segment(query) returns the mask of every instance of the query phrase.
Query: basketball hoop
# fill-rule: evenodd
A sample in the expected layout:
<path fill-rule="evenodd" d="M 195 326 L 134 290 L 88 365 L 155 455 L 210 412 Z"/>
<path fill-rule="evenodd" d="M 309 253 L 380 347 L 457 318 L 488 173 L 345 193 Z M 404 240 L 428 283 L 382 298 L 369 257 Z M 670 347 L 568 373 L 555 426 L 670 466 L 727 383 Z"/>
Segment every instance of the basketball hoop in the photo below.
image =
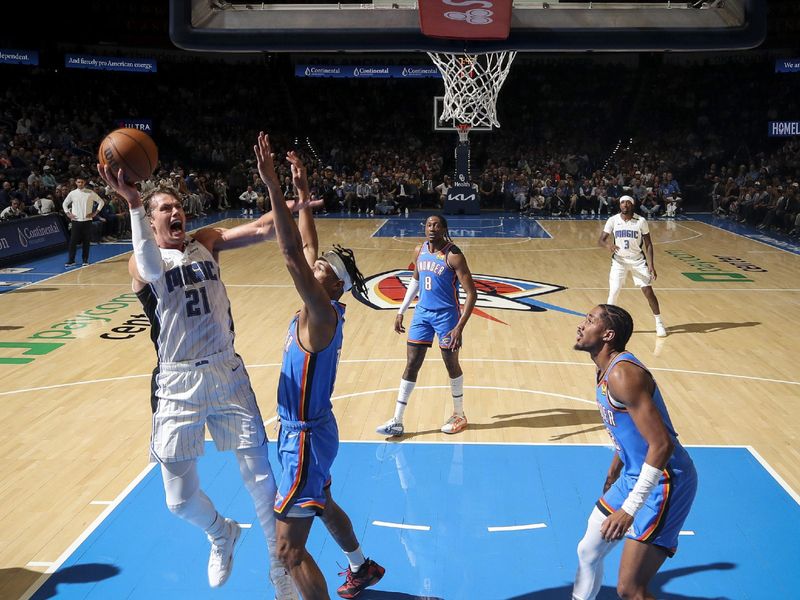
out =
<path fill-rule="evenodd" d="M 458 131 L 459 139 L 460 143 L 466 143 L 468 140 L 468 136 L 469 132 L 473 125 L 467 124 L 457 124 L 456 127 Z"/>
<path fill-rule="evenodd" d="M 512 63 L 516 55 L 515 51 L 496 52 L 470 55 L 460 53 L 428 52 L 429 56 L 441 73 L 445 84 L 444 103 L 441 120 L 452 120 L 472 126 L 500 126 L 496 112 L 496 106 L 499 92 L 509 72 Z M 462 132 L 459 125 L 459 136 Z"/>

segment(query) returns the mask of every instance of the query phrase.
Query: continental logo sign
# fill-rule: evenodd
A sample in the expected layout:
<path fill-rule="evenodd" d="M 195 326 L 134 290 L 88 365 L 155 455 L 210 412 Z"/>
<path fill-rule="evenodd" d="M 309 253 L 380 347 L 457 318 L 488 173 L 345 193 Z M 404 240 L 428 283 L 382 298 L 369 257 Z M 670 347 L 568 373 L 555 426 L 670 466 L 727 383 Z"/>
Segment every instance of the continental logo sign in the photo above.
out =
<path fill-rule="evenodd" d="M 735 256 L 717 255 L 712 255 L 715 260 L 706 260 L 697 256 L 681 250 L 666 250 L 667 254 L 683 262 L 694 270 L 681 273 L 690 280 L 697 282 L 755 282 L 747 274 L 768 272 L 767 270 L 744 259 Z M 740 271 L 730 271 L 730 266 Z"/>
<path fill-rule="evenodd" d="M 69 318 L 53 323 L 46 328 L 36 332 L 24 339 L 17 341 L 0 341 L 0 365 L 16 365 L 32 363 L 37 357 L 46 355 L 81 337 L 78 331 L 111 323 L 114 315 L 120 311 L 128 309 L 132 304 L 139 305 L 136 293 L 123 294 Z M 137 320 L 136 322 L 128 321 L 122 326 L 130 329 L 115 328 L 110 331 L 117 335 L 130 335 L 144 330 L 143 323 Z M 128 339 L 124 337 L 112 337 L 107 334 L 99 336 L 105 339 Z M 144 315 L 133 315 L 136 318 Z"/>

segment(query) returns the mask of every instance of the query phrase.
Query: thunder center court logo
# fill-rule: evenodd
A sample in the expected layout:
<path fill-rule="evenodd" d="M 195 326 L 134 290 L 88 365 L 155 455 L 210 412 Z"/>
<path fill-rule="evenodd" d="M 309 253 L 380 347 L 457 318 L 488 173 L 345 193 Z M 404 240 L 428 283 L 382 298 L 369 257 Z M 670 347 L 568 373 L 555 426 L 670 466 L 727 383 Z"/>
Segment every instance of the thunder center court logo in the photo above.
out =
<path fill-rule="evenodd" d="M 538 297 L 564 290 L 564 286 L 547 283 L 499 276 L 472 274 L 478 295 L 474 314 L 496 322 L 507 324 L 482 310 L 491 309 L 542 312 L 553 310 L 581 317 L 584 313 L 543 301 Z M 366 298 L 354 288 L 353 293 L 357 300 L 376 310 L 396 310 L 402 302 L 413 273 L 411 269 L 398 269 L 377 274 L 366 278 L 365 282 L 368 293 Z M 462 306 L 466 298 L 466 294 L 463 288 L 459 288 L 459 299 Z M 416 300 L 411 306 L 416 306 Z"/>

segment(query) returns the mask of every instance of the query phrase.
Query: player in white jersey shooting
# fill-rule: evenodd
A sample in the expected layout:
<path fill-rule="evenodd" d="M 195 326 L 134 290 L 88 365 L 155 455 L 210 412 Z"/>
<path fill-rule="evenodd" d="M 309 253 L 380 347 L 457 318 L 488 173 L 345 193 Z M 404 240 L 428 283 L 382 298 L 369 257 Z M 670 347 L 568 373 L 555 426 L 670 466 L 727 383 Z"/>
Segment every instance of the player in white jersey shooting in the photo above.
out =
<path fill-rule="evenodd" d="M 620 213 L 609 218 L 606 223 L 599 239 L 599 245 L 610 250 L 612 258 L 609 280 L 609 292 L 607 304 L 615 304 L 620 290 L 626 279 L 628 271 L 632 273 L 634 284 L 641 289 L 654 315 L 657 337 L 664 337 L 668 335 L 661 317 L 659 303 L 651 284 L 657 277 L 654 261 L 653 246 L 646 219 L 634 213 L 634 199 L 626 194 L 619 199 Z"/>
<path fill-rule="evenodd" d="M 268 457 L 266 432 L 242 359 L 235 353 L 233 326 L 227 293 L 219 275 L 219 251 L 251 245 L 275 236 L 270 213 L 255 221 L 229 229 L 214 227 L 204 228 L 189 236 L 186 232 L 186 218 L 178 191 L 168 186 L 158 187 L 140 197 L 136 188 L 125 181 L 123 170 L 115 174 L 108 166 L 98 166 L 98 172 L 109 185 L 129 203 L 134 252 L 128 264 L 133 286 L 151 323 L 151 334 L 159 361 L 153 373 L 151 402 L 153 413 L 151 456 L 160 463 L 168 509 L 175 515 L 205 531 L 212 545 L 207 574 L 211 588 L 223 585 L 231 574 L 234 549 L 242 531 L 236 521 L 222 516 L 200 487 L 196 461 L 204 452 L 204 433 L 206 424 L 219 451 L 234 450 L 243 481 L 254 502 L 257 516 L 266 537 L 270 556 L 270 577 L 280 600 L 298 598 L 293 582 L 276 556 L 274 504 L 276 485 Z M 292 202 L 292 210 L 299 210 L 309 203 Z"/>

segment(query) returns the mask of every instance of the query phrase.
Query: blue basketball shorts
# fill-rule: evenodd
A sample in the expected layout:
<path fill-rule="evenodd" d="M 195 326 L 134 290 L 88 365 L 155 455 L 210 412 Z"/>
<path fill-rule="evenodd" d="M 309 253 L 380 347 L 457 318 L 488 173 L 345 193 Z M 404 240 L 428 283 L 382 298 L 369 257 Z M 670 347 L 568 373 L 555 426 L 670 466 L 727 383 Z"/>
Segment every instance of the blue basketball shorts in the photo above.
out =
<path fill-rule="evenodd" d="M 658 485 L 650 495 L 636 515 L 631 529 L 626 534 L 627 538 L 663 547 L 669 556 L 673 556 L 677 549 L 679 533 L 688 515 L 697 490 L 697 473 L 691 462 L 681 470 L 667 468 L 667 474 L 663 475 Z M 596 503 L 599 510 L 607 516 L 619 509 L 635 485 L 637 478 L 622 475 Z"/>
<path fill-rule="evenodd" d="M 278 437 L 278 458 L 282 471 L 278 480 L 274 509 L 277 518 L 296 517 L 311 517 L 322 514 L 326 506 L 327 496 L 326 490 L 331 484 L 330 470 L 338 452 L 339 440 L 338 428 L 335 417 L 331 414 L 321 419 L 313 421 L 281 421 L 280 433 Z"/>
<path fill-rule="evenodd" d="M 458 307 L 450 307 L 439 310 L 430 310 L 417 305 L 408 334 L 408 344 L 431 346 L 436 333 L 440 347 L 447 348 L 450 342 L 446 335 L 456 326 L 460 317 L 460 313 Z"/>

